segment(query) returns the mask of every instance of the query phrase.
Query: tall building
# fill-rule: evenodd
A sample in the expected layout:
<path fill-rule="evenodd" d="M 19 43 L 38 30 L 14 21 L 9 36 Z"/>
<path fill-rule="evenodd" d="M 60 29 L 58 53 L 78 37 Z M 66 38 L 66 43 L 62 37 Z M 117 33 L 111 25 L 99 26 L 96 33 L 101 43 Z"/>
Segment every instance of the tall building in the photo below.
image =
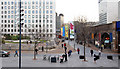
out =
<path fill-rule="evenodd" d="M 118 19 L 119 17 L 118 21 L 120 21 L 120 2 L 119 0 L 118 7 Z"/>
<path fill-rule="evenodd" d="M 46 37 L 55 38 L 56 36 L 55 37 L 56 31 L 56 21 L 55 17 L 56 19 L 55 12 L 55 0 L 21 0 L 21 8 L 25 11 L 21 12 L 24 14 L 24 20 L 21 22 L 24 23 L 22 27 L 22 35 L 32 36 L 34 35 L 38 37 L 44 37 L 42 38 Z M 1 0 L 0 7 L 0 24 L 2 28 L 2 35 L 8 34 L 13 35 L 18 35 L 19 33 L 19 0 Z"/>
<path fill-rule="evenodd" d="M 112 23 L 112 21 L 118 21 L 120 18 L 118 18 L 118 0 L 99 0 L 99 24 L 105 24 Z"/>
<path fill-rule="evenodd" d="M 56 33 L 57 35 L 60 34 L 61 27 L 64 23 L 64 15 L 63 14 L 59 14 L 59 16 L 56 12 Z"/>

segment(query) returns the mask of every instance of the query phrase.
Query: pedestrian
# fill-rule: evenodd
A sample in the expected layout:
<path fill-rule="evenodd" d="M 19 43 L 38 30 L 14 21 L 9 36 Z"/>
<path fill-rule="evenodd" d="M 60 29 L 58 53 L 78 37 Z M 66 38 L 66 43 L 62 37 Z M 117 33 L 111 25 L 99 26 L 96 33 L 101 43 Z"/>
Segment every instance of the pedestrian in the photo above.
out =
<path fill-rule="evenodd" d="M 37 55 L 38 53 L 38 49 L 36 47 L 35 52 Z"/>
<path fill-rule="evenodd" d="M 99 49 L 98 53 L 99 51 L 99 56 L 101 56 L 101 51 Z"/>
<path fill-rule="evenodd" d="M 93 50 L 92 49 L 90 50 L 91 56 L 92 58 L 93 55 Z"/>
<path fill-rule="evenodd" d="M 94 62 L 95 64 L 97 59 L 95 53 L 94 55 Z"/>
<path fill-rule="evenodd" d="M 70 57 L 72 52 L 72 50 L 69 50 L 68 53 L 69 58 Z"/>
<path fill-rule="evenodd" d="M 44 51 L 44 47 L 42 45 L 42 53 Z"/>
<path fill-rule="evenodd" d="M 18 58 L 18 53 L 16 49 L 15 52 L 14 57 L 17 55 Z"/>
<path fill-rule="evenodd" d="M 77 49 L 78 55 L 80 51 L 80 50 L 78 47 Z"/>

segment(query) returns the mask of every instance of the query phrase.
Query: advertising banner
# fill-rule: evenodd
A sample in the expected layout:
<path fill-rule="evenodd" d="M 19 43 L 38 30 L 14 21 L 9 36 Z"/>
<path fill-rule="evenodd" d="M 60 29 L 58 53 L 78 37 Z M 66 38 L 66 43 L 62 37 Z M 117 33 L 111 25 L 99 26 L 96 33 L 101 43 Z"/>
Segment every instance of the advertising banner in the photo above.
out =
<path fill-rule="evenodd" d="M 65 27 L 63 27 L 63 35 L 61 35 L 65 37 Z"/>
<path fill-rule="evenodd" d="M 61 28 L 61 36 L 63 36 L 63 28 Z"/>
<path fill-rule="evenodd" d="M 70 39 L 74 39 L 74 24 L 71 20 L 70 25 Z"/>
<path fill-rule="evenodd" d="M 68 37 L 68 34 L 69 30 L 68 25 L 65 25 L 65 37 L 69 38 Z"/>

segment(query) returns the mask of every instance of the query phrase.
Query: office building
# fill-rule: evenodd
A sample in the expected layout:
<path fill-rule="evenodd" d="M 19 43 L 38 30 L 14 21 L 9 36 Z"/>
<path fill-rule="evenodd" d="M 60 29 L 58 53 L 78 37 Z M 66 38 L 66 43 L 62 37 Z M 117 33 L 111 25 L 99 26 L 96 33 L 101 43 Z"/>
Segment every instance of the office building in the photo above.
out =
<path fill-rule="evenodd" d="M 24 14 L 24 17 L 21 17 L 25 19 L 21 22 L 25 24 L 23 24 L 21 32 L 22 32 L 22 35 L 29 36 L 33 36 L 33 35 L 40 38 L 40 37 L 42 38 L 46 37 L 55 38 L 56 36 L 55 37 L 56 31 L 56 22 L 55 5 L 55 0 L 21 0 L 21 8 L 25 11 L 21 12 Z M 8 34 L 11 35 L 18 35 L 19 33 L 19 0 L 2 0 L 0 4 L 0 23 L 2 30 L 1 28 L 2 35 Z"/>

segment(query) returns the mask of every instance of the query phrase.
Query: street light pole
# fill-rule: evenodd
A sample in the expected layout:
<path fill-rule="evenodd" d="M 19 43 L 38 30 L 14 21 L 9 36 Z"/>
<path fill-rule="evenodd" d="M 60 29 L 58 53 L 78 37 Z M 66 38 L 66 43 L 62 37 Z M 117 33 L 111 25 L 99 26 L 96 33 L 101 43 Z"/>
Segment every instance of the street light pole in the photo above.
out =
<path fill-rule="evenodd" d="M 20 7 L 19 12 L 20 12 L 19 15 L 20 24 L 18 25 L 20 25 L 19 30 L 20 28 L 19 35 L 19 68 L 21 68 L 21 0 L 20 0 L 19 7 Z"/>

